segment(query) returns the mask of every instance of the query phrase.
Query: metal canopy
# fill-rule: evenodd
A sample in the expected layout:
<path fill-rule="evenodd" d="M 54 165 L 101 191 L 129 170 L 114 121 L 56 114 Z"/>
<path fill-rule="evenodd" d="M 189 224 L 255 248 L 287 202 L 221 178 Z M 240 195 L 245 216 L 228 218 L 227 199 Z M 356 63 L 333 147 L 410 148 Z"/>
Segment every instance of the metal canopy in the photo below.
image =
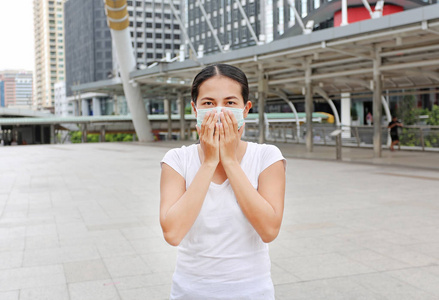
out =
<path fill-rule="evenodd" d="M 247 75 L 252 93 L 257 91 L 259 73 L 261 69 L 268 81 L 270 95 L 275 96 L 271 91 L 282 91 L 288 96 L 295 94 L 302 94 L 305 83 L 305 71 L 311 69 L 310 77 L 312 84 L 329 95 L 336 95 L 347 92 L 370 92 L 373 88 L 374 61 L 380 62 L 378 71 L 382 74 L 383 90 L 398 90 L 439 86 L 439 4 L 437 4 L 365 21 L 354 23 L 347 26 L 326 29 L 309 34 L 291 37 L 265 44 L 199 58 L 197 62 L 189 60 L 183 62 L 165 63 L 148 69 L 131 72 L 131 78 L 136 82 L 143 85 L 144 90 L 157 96 L 162 92 L 178 91 L 189 92 L 191 82 L 196 74 L 206 65 L 217 62 L 232 64 L 242 69 Z"/>

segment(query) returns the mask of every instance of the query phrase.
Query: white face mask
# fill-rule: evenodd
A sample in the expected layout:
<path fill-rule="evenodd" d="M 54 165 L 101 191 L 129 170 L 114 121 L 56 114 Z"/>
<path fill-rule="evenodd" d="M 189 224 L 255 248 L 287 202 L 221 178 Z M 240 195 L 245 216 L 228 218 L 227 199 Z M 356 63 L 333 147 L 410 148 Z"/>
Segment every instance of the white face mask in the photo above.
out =
<path fill-rule="evenodd" d="M 201 125 L 207 112 L 211 111 L 215 111 L 219 114 L 223 108 L 228 111 L 231 111 L 234 115 L 238 123 L 238 128 L 239 130 L 244 123 L 244 118 L 243 113 L 245 109 L 224 107 L 219 106 L 217 107 L 210 108 L 204 109 L 195 109 L 197 112 L 197 124 L 200 129 Z M 219 116 L 218 118 L 218 123 L 221 123 Z"/>

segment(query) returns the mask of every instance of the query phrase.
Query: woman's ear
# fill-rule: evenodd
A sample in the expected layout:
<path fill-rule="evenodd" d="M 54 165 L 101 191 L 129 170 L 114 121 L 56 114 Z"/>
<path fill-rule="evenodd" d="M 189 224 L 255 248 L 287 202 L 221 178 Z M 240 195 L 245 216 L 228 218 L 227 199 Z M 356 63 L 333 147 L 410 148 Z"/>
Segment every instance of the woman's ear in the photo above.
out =
<path fill-rule="evenodd" d="M 197 117 L 197 112 L 195 103 L 192 101 L 191 100 L 191 105 L 193 110 L 195 113 L 195 117 Z"/>
<path fill-rule="evenodd" d="M 244 118 L 246 118 L 249 112 L 249 111 L 252 107 L 252 103 L 251 101 L 247 101 L 246 105 L 245 105 L 243 114 Z"/>

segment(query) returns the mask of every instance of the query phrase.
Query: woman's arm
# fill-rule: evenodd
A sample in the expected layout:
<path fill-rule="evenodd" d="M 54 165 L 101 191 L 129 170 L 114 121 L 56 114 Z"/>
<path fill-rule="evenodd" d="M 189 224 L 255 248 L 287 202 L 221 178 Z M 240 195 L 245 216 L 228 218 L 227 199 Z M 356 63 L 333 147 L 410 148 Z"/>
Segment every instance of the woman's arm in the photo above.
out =
<path fill-rule="evenodd" d="M 200 141 L 204 156 L 203 162 L 201 166 L 187 190 L 184 178 L 167 164 L 162 164 L 162 169 L 160 187 L 160 193 L 161 197 L 160 204 L 160 221 L 165 240 L 170 244 L 176 246 L 178 245 L 190 229 L 195 221 L 200 211 L 216 168 L 219 162 L 219 149 L 218 130 L 213 130 L 218 127 L 216 114 L 207 114 L 200 129 Z"/>
<path fill-rule="evenodd" d="M 164 237 L 167 242 L 174 246 L 178 245 L 190 229 L 195 221 L 200 211 L 217 165 L 209 164 L 202 164 L 191 184 L 186 191 L 186 184 L 184 178 L 167 164 L 163 164 L 162 167 L 160 190 L 161 197 L 160 204 L 160 221 Z"/>
<path fill-rule="evenodd" d="M 284 205 L 285 183 L 285 171 L 283 161 L 279 161 L 266 168 L 259 176 L 258 189 L 256 190 L 250 182 L 238 162 L 234 163 L 223 164 L 224 168 L 241 209 L 246 217 L 264 242 L 268 243 L 274 240 L 278 235 L 282 221 Z"/>
<path fill-rule="evenodd" d="M 250 182 L 242 169 L 236 156 L 236 151 L 240 139 L 242 135 L 243 127 L 238 131 L 236 119 L 229 112 L 224 112 L 221 116 L 222 123 L 220 127 L 220 153 L 221 163 L 223 166 L 233 190 L 241 209 L 246 217 L 260 236 L 263 241 L 267 243 L 273 241 L 278 235 L 282 221 L 284 205 L 285 185 L 285 169 L 282 161 L 276 162 L 264 170 L 259 176 L 257 191 Z"/>

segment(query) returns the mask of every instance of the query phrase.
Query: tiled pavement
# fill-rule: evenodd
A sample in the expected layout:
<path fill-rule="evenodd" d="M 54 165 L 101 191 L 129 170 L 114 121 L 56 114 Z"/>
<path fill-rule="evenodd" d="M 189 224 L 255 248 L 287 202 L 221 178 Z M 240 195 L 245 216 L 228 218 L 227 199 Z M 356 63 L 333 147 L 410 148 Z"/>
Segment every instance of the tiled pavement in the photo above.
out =
<path fill-rule="evenodd" d="M 51 145 L 10 147 L 0 147 L 0 300 L 35 300 L 168 299 L 172 273 L 175 263 L 176 249 L 164 243 L 158 221 L 160 160 L 172 144 L 105 143 L 100 144 Z M 272 273 L 277 299 L 439 299 L 439 171 L 416 167 L 416 155 L 409 167 L 344 163 L 322 160 L 288 159 L 285 215 L 280 235 L 270 246 L 272 261 Z M 286 156 L 294 156 L 290 149 L 284 149 Z M 439 159 L 439 154 L 426 159 Z M 385 153 L 384 164 L 389 162 Z"/>

